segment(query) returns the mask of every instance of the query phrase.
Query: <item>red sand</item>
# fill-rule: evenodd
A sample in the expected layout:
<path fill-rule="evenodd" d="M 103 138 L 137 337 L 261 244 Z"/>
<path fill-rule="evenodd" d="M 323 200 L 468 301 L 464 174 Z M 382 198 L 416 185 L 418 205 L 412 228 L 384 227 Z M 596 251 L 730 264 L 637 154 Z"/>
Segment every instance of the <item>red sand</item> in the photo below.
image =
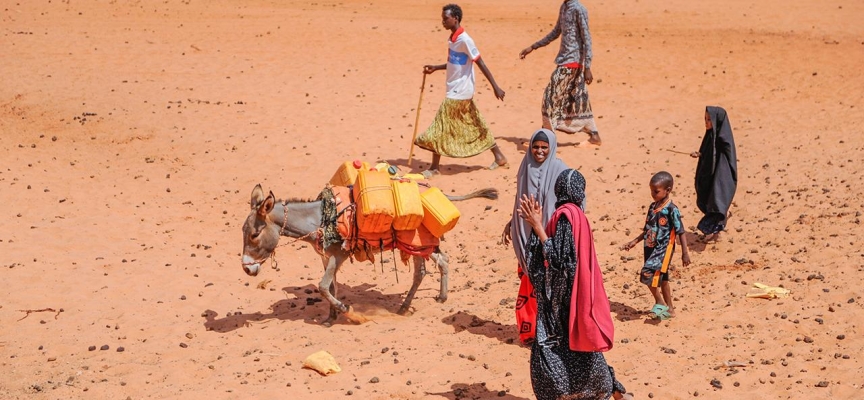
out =
<path fill-rule="evenodd" d="M 440 3 L 394 1 L 72 1 L 8 1 L 0 6 L 4 60 L 0 69 L 0 279 L 0 398 L 162 398 L 211 399 L 356 397 L 366 399 L 532 398 L 527 349 L 517 345 L 512 307 L 517 290 L 514 255 L 497 241 L 512 208 L 516 169 L 487 171 L 491 153 L 464 160 L 444 159 L 443 175 L 433 181 L 450 194 L 492 186 L 503 192 L 501 200 L 461 202 L 463 218 L 442 247 L 452 256 L 450 300 L 436 304 L 437 273 L 426 278 L 409 317 L 394 315 L 409 284 L 410 271 L 399 263 L 399 283 L 392 264 L 347 263 L 340 275 L 340 296 L 373 321 L 357 326 L 342 319 L 330 329 L 318 325 L 328 312 L 324 303 L 305 306 L 322 273 L 313 249 L 288 241 L 279 251 L 280 272 L 267 267 L 256 279 L 245 276 L 240 267 L 241 224 L 248 211 L 249 194 L 257 182 L 280 197 L 314 197 L 342 160 L 357 158 L 406 166 L 424 64 L 444 62 L 446 33 L 440 28 Z M 791 399 L 861 398 L 862 294 L 862 133 L 864 81 L 864 3 L 853 1 L 634 1 L 587 1 L 595 47 L 591 97 L 605 145 L 598 150 L 572 148 L 583 137 L 563 136 L 559 155 L 588 179 L 589 212 L 616 322 L 616 346 L 606 357 L 636 398 Z M 667 150 L 697 151 L 706 104 L 726 107 L 738 142 L 740 181 L 729 230 L 718 244 L 692 246 L 693 265 L 676 271 L 677 319 L 656 324 L 643 315 L 653 302 L 637 278 L 641 256 L 616 250 L 641 227 L 651 173 L 664 169 L 678 177 L 674 197 L 690 230 L 698 220 L 692 180 L 696 160 Z M 476 100 L 510 162 L 518 166 L 528 137 L 540 123 L 539 100 L 552 68 L 557 43 L 518 60 L 518 51 L 544 35 L 555 21 L 558 1 L 464 2 L 464 22 L 507 97 L 497 102 L 479 71 Z M 319 350 L 331 351 L 343 370 L 326 378 L 301 367 L 303 358 Z M 428 79 L 419 128 L 426 128 L 443 97 L 443 72 Z M 754 282 L 786 286 L 793 295 L 780 301 L 744 298 Z M 429 153 L 417 151 L 415 170 L 428 166 Z M 747 367 L 724 368 L 726 361 L 745 362 Z"/>

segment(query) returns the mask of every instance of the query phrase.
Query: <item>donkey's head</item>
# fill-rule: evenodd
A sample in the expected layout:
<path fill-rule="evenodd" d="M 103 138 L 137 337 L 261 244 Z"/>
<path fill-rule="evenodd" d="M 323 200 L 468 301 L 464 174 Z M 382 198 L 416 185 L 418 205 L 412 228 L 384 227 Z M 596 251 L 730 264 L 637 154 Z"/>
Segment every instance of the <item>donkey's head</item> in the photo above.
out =
<path fill-rule="evenodd" d="M 260 272 L 261 263 L 271 256 L 279 241 L 281 227 L 268 216 L 274 207 L 276 200 L 271 191 L 266 198 L 259 183 L 252 191 L 250 204 L 251 210 L 242 227 L 243 235 L 243 245 L 242 266 L 244 271 L 251 276 L 255 276 Z"/>

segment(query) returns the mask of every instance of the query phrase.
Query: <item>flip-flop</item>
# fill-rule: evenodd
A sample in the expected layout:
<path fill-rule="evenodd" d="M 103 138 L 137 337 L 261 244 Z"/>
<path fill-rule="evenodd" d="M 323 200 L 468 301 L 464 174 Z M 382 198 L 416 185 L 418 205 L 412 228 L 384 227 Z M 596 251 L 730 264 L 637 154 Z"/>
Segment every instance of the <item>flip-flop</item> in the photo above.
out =
<path fill-rule="evenodd" d="M 668 320 L 671 316 L 668 311 L 669 307 L 659 304 L 655 304 L 650 311 L 653 315 L 653 318 L 663 320 Z"/>
<path fill-rule="evenodd" d="M 422 173 L 423 177 L 428 180 L 429 179 L 436 175 L 440 175 L 440 173 L 439 171 L 427 170 L 423 170 Z"/>
<path fill-rule="evenodd" d="M 494 162 L 486 169 L 490 170 L 494 170 L 499 168 L 504 169 L 509 169 L 510 167 L 509 163 L 501 164 L 496 163 L 498 162 Z"/>

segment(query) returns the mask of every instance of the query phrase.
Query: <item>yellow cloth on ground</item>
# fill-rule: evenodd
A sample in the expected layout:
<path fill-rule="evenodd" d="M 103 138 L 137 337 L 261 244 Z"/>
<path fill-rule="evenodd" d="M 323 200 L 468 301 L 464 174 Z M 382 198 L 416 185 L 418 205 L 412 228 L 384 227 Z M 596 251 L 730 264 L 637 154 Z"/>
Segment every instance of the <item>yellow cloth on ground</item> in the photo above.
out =
<path fill-rule="evenodd" d="M 416 139 L 415 144 L 420 147 L 444 156 L 455 158 L 465 158 L 474 156 L 492 148 L 495 144 L 494 138 L 472 99 L 466 100 L 457 100 L 446 98 L 440 107 L 432 123 L 426 131 Z"/>
<path fill-rule="evenodd" d="M 324 350 L 321 350 L 307 357 L 303 362 L 303 367 L 315 370 L 324 376 L 340 372 L 341 368 L 330 353 Z"/>

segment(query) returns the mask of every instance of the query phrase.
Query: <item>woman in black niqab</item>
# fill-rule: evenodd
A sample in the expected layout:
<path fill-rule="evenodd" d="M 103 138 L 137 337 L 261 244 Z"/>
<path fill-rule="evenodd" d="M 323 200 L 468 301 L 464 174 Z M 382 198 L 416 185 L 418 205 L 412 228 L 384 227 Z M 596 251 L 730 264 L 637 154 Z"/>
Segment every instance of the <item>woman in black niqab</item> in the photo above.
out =
<path fill-rule="evenodd" d="M 720 107 L 708 106 L 705 113 L 706 131 L 699 152 L 693 155 L 699 158 L 697 165 L 695 177 L 695 186 L 697 197 L 697 206 L 704 215 L 697 225 L 698 229 L 710 238 L 716 238 L 716 234 L 725 229 L 730 207 L 737 188 L 737 164 L 736 151 L 731 126 L 725 110 Z"/>

